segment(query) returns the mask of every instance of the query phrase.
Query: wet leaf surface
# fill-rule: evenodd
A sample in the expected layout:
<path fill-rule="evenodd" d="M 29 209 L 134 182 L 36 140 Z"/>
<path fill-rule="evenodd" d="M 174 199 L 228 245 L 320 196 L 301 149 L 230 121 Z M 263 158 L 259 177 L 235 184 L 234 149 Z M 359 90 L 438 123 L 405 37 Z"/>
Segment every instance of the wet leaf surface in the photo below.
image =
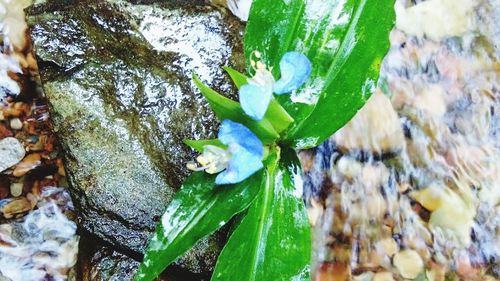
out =
<path fill-rule="evenodd" d="M 367 100 L 377 83 L 381 62 L 389 47 L 389 32 L 394 24 L 394 1 L 390 0 L 379 1 L 373 0 L 356 1 L 352 0 L 334 1 L 295 0 L 289 1 L 276 1 L 270 6 L 266 0 L 254 0 L 245 36 L 245 53 L 247 61 L 255 49 L 261 52 L 266 63 L 273 68 L 274 78 L 279 78 L 279 61 L 285 52 L 295 50 L 303 53 L 312 61 L 313 67 L 312 75 L 307 83 L 295 93 L 277 98 L 297 122 L 288 130 L 287 139 L 290 144 L 299 148 L 313 147 L 320 144 L 351 119 Z"/>
<path fill-rule="evenodd" d="M 170 264 L 181 255 L 192 247 L 202 238 L 212 233 L 224 225 L 235 215 L 246 209 L 252 202 L 259 191 L 263 176 L 262 172 L 257 173 L 240 184 L 215 186 L 215 176 L 209 175 L 204 172 L 194 172 L 185 182 L 182 188 L 175 196 L 161 219 L 154 236 L 150 241 L 142 264 L 135 280 L 146 281 L 152 280 L 157 276 Z"/>
<path fill-rule="evenodd" d="M 310 226 L 300 192 L 295 189 L 294 177 L 299 176 L 300 169 L 295 154 L 291 152 L 288 159 L 282 159 L 283 164 L 274 163 L 269 166 L 266 172 L 266 180 L 263 184 L 256 200 L 251 206 L 231 236 L 220 256 L 212 277 L 213 281 L 235 280 L 266 281 L 310 280 L 309 273 L 309 268 L 311 252 L 311 241 Z"/>

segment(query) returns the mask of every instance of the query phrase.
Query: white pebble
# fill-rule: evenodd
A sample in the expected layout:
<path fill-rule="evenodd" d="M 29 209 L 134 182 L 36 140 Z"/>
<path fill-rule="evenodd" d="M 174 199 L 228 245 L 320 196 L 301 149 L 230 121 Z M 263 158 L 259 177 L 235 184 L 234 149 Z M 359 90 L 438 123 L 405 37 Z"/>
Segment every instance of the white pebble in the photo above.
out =
<path fill-rule="evenodd" d="M 16 138 L 9 137 L 4 139 L 0 140 L 0 173 L 7 169 L 19 163 L 24 157 L 26 152 L 23 146 Z"/>
<path fill-rule="evenodd" d="M 18 130 L 22 129 L 23 125 L 23 124 L 19 118 L 14 118 L 10 120 L 10 127 L 15 130 Z"/>
<path fill-rule="evenodd" d="M 21 195 L 22 195 L 23 188 L 23 184 L 21 183 L 12 183 L 10 187 L 10 192 L 12 196 L 17 197 Z"/>

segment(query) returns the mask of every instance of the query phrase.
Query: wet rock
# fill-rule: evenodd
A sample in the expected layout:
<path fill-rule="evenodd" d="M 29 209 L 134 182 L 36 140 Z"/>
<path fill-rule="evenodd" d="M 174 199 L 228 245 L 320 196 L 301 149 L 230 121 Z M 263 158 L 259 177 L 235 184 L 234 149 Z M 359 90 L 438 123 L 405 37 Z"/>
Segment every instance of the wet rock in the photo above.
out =
<path fill-rule="evenodd" d="M 86 281 L 133 281 L 134 276 L 140 264 L 139 262 L 106 246 L 97 245 L 88 237 L 82 237 L 81 243 L 92 245 L 79 253 L 78 262 L 79 263 L 78 268 L 79 276 L 77 276 L 77 280 Z M 202 280 L 202 277 L 185 272 L 182 272 L 177 269 L 169 269 L 155 280 L 160 281 L 171 281 L 194 280 Z"/>
<path fill-rule="evenodd" d="M 135 273 L 140 263 L 131 258 L 105 247 L 99 247 L 95 249 L 80 251 L 79 258 L 79 269 L 80 275 L 78 279 L 83 281 L 100 280 L 132 281 Z M 93 245 L 93 241 L 87 241 L 82 239 L 82 243 L 88 243 L 89 245 Z"/>
<path fill-rule="evenodd" d="M 236 20 L 209 6 L 187 1 L 182 5 L 175 2 L 148 1 L 154 4 L 132 4 L 126 1 L 49 1 L 32 7 L 28 12 L 28 20 L 37 56 L 44 91 L 49 101 L 55 130 L 58 135 L 65 154 L 67 173 L 82 229 L 109 243 L 115 248 L 137 259 L 141 256 L 158 220 L 187 173 L 184 163 L 192 159 L 194 153 L 181 143 L 183 139 L 213 137 L 218 123 L 192 82 L 191 76 L 194 71 L 208 84 L 225 93 L 231 93 L 231 85 L 220 67 L 226 64 L 240 69 L 244 58 L 240 46 L 242 26 Z M 177 263 L 197 273 L 206 273 L 212 269 L 221 245 L 220 239 L 213 237 L 202 242 Z"/>
<path fill-rule="evenodd" d="M 11 137 L 8 137 L 0 140 L 0 172 L 1 172 L 15 165 L 24 158 L 25 150 L 22 144 L 16 139 Z"/>

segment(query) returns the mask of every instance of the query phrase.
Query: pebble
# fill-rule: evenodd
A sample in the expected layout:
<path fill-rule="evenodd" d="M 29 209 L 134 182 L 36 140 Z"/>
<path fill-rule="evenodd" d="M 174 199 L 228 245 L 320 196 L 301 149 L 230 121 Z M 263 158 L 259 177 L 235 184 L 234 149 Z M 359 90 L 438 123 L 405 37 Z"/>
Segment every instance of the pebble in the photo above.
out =
<path fill-rule="evenodd" d="M 373 279 L 374 273 L 369 271 L 367 272 L 365 272 L 357 276 L 352 277 L 353 281 L 372 281 Z"/>
<path fill-rule="evenodd" d="M 440 207 L 446 204 L 447 198 L 450 191 L 447 190 L 447 187 L 439 184 L 432 184 L 428 187 L 414 192 L 410 195 L 426 209 L 432 212 L 436 210 Z"/>
<path fill-rule="evenodd" d="M 343 263 L 335 262 L 337 263 L 323 263 L 320 267 L 315 273 L 313 279 L 315 281 L 345 281 L 349 280 L 350 271 L 349 264 Z"/>
<path fill-rule="evenodd" d="M 3 114 L 4 118 L 15 117 L 19 117 L 23 115 L 27 115 L 29 114 L 31 110 L 30 105 L 22 102 L 17 102 L 4 109 Z"/>
<path fill-rule="evenodd" d="M 11 137 L 7 137 L 7 138 L 0 140 L 0 173 L 11 167 L 19 163 L 24 157 L 26 152 L 22 144 L 15 138 Z"/>
<path fill-rule="evenodd" d="M 10 120 L 10 125 L 11 129 L 17 130 L 21 130 L 23 126 L 23 125 L 22 121 L 18 118 L 14 118 Z"/>
<path fill-rule="evenodd" d="M 375 154 L 399 151 L 403 148 L 404 140 L 404 135 L 399 122 L 398 116 L 393 107 L 389 98 L 379 91 L 376 91 L 365 105 L 348 124 L 338 131 L 333 137 L 335 141 L 340 147 L 349 151 L 360 151 L 374 152 Z M 384 127 L 379 125 L 384 123 Z"/>
<path fill-rule="evenodd" d="M 372 281 L 394 281 L 394 280 L 393 276 L 391 272 L 377 272 L 373 277 Z"/>
<path fill-rule="evenodd" d="M 396 241 L 392 238 L 386 238 L 379 241 L 375 244 L 376 251 L 391 257 L 397 253 L 398 249 L 398 245 Z"/>
<path fill-rule="evenodd" d="M 348 179 L 352 179 L 360 175 L 362 170 L 362 167 L 361 163 L 349 157 L 342 157 L 338 162 L 336 168 L 344 177 Z M 335 168 L 335 166 L 332 167 Z"/>
<path fill-rule="evenodd" d="M 22 162 L 19 163 L 14 170 L 13 175 L 17 177 L 21 177 L 31 170 L 37 167 L 41 164 L 41 155 L 37 153 L 33 153 L 35 154 L 30 154 L 23 159 Z"/>
<path fill-rule="evenodd" d="M 440 232 L 445 235 L 445 239 L 447 243 L 451 243 L 465 247 L 469 246 L 471 242 L 471 232 L 474 221 L 474 214 L 472 214 L 460 204 L 454 204 L 452 205 L 446 205 L 431 213 L 429 224 L 430 228 L 435 232 Z"/>
<path fill-rule="evenodd" d="M 424 265 L 423 261 L 417 252 L 413 250 L 404 250 L 397 253 L 394 257 L 393 261 L 394 265 L 399 272 L 402 277 L 409 279 L 413 279 L 417 277 L 424 269 Z"/>
<path fill-rule="evenodd" d="M 18 196 L 22 195 L 23 189 L 23 184 L 21 183 L 12 183 L 10 187 L 10 192 L 13 197 L 20 197 Z"/>
<path fill-rule="evenodd" d="M 429 281 L 445 281 L 446 269 L 444 266 L 434 263 L 431 263 L 430 268 L 431 269 L 426 270 L 426 276 Z"/>
<path fill-rule="evenodd" d="M 14 217 L 18 214 L 21 214 L 29 211 L 32 209 L 32 205 L 30 201 L 23 197 L 21 197 L 11 201 L 1 208 L 0 210 L 6 219 L 10 219 Z"/>

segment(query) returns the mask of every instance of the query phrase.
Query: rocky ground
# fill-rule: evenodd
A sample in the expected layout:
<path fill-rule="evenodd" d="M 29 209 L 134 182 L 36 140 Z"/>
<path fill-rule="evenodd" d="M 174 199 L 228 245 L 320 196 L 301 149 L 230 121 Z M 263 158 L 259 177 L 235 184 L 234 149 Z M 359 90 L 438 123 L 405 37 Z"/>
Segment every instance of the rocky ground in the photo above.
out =
<path fill-rule="evenodd" d="M 18 19 L 23 13 L 18 13 L 19 9 L 7 11 L 0 27 L 4 31 L 0 38 L 0 186 L 0 280 L 40 280 L 48 278 L 52 280 L 63 280 L 75 275 L 75 271 L 70 269 L 76 264 L 79 238 L 76 234 L 76 224 L 68 218 L 74 217 L 72 202 L 68 192 L 60 186 L 66 186 L 65 172 L 57 142 L 49 118 L 46 102 L 42 97 L 37 82 L 37 66 L 29 42 L 24 35 L 23 19 Z M 19 8 L 24 3 L 16 2 Z"/>

